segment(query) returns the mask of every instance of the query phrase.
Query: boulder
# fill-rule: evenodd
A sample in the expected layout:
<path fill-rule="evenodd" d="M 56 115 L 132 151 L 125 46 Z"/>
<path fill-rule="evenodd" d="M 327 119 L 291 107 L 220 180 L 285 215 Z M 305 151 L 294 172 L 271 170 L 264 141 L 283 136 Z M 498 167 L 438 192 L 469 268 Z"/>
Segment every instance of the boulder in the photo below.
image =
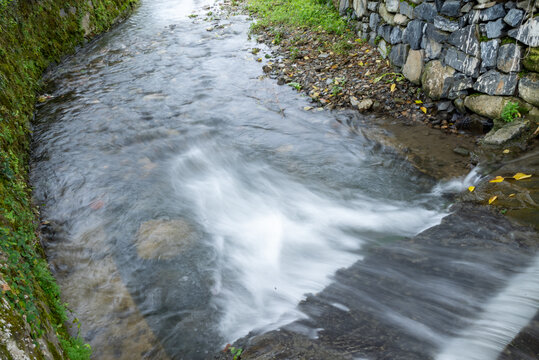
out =
<path fill-rule="evenodd" d="M 521 47 L 518 45 L 513 43 L 511 44 L 507 44 L 500 46 L 498 53 L 497 60 L 497 68 L 502 71 L 507 73 L 512 72 L 516 72 L 520 71 L 521 51 Z"/>
<path fill-rule="evenodd" d="M 391 62 L 394 66 L 402 67 L 405 63 L 407 59 L 408 54 L 410 47 L 408 44 L 399 44 L 397 45 L 392 47 L 391 51 L 389 55 L 389 58 Z"/>
<path fill-rule="evenodd" d="M 536 17 L 530 19 L 524 24 L 519 27 L 519 28 L 511 30 L 507 33 L 510 37 L 514 38 L 528 46 L 533 47 L 539 47 L 539 19 Z"/>
<path fill-rule="evenodd" d="M 387 11 L 393 13 L 397 13 L 399 9 L 399 6 L 400 0 L 385 0 L 386 7 Z"/>
<path fill-rule="evenodd" d="M 481 11 L 480 18 L 481 21 L 491 21 L 496 20 L 502 18 L 506 15 L 506 11 L 503 4 L 498 4 L 496 5 L 491 7 L 487 9 Z"/>
<path fill-rule="evenodd" d="M 497 63 L 498 50 L 501 42 L 500 39 L 496 39 L 480 43 L 482 64 L 481 62 L 481 72 L 483 72 L 495 68 Z"/>
<path fill-rule="evenodd" d="M 177 256 L 187 249 L 193 242 L 196 238 L 196 234 L 188 223 L 182 219 L 176 219 L 174 220 L 150 220 L 141 224 L 136 236 L 135 243 L 138 256 L 143 259 L 160 259 L 164 260 L 173 258 Z"/>
<path fill-rule="evenodd" d="M 457 21 L 453 21 L 439 15 L 434 18 L 434 26 L 438 29 L 444 31 L 452 32 L 458 30 L 459 28 L 459 24 Z"/>
<path fill-rule="evenodd" d="M 399 13 L 406 16 L 406 17 L 410 19 L 414 19 L 414 17 L 413 13 L 414 9 L 411 5 L 404 1 L 401 1 L 399 5 Z"/>
<path fill-rule="evenodd" d="M 451 33 L 448 39 L 449 44 L 453 45 L 453 46 L 469 55 L 476 57 L 480 56 L 480 44 L 478 38 L 478 33 L 476 25 L 470 25 Z"/>
<path fill-rule="evenodd" d="M 500 96 L 480 95 L 472 95 L 466 97 L 464 101 L 464 106 L 473 112 L 491 119 L 500 119 L 503 109 L 508 102 L 516 102 L 524 108 L 529 109 L 533 109 L 530 105 L 525 103 L 521 100 L 515 97 Z"/>
<path fill-rule="evenodd" d="M 437 14 L 437 12 L 434 4 L 425 2 L 421 4 L 414 8 L 413 13 L 415 19 L 423 20 L 426 22 L 431 23 L 435 20 L 434 19 Z"/>
<path fill-rule="evenodd" d="M 445 1 L 441 7 L 439 11 L 441 14 L 446 16 L 453 17 L 458 17 L 460 14 L 461 6 L 460 1 Z"/>
<path fill-rule="evenodd" d="M 394 18 L 394 14 L 389 13 L 386 8 L 385 4 L 380 4 L 379 9 L 378 11 L 380 15 L 385 22 L 390 25 L 395 25 Z"/>
<path fill-rule="evenodd" d="M 521 136 L 529 127 L 529 121 L 523 120 L 519 120 L 512 122 L 505 125 L 500 129 L 491 131 L 483 138 L 482 143 L 489 145 L 502 145 Z"/>
<path fill-rule="evenodd" d="M 421 75 L 423 70 L 424 60 L 424 50 L 410 50 L 405 64 L 403 67 L 402 72 L 405 77 L 414 84 L 419 85 L 421 81 Z"/>
<path fill-rule="evenodd" d="M 433 60 L 426 64 L 421 79 L 423 89 L 426 95 L 435 100 L 439 100 L 440 98 L 445 97 L 451 84 L 451 80 L 455 70 L 448 66 L 443 66 L 440 60 Z"/>
<path fill-rule="evenodd" d="M 367 0 L 353 0 L 352 5 L 352 6 L 357 17 L 360 18 L 366 15 L 367 9 Z"/>
<path fill-rule="evenodd" d="M 490 70 L 479 77 L 475 83 L 473 89 L 479 92 L 485 93 L 489 95 L 514 95 L 518 81 L 518 76 L 515 74 L 504 74 L 494 70 Z"/>
<path fill-rule="evenodd" d="M 453 48 L 449 48 L 446 53 L 444 60 L 446 64 L 463 73 L 474 78 L 479 76 L 480 64 L 480 60 L 475 57 L 466 55 L 465 53 L 457 50 Z"/>
<path fill-rule="evenodd" d="M 419 20 L 412 20 L 407 26 L 404 31 L 402 37 L 402 41 L 410 45 L 413 50 L 419 50 L 421 47 L 421 42 L 425 25 L 425 23 Z"/>
<path fill-rule="evenodd" d="M 531 73 L 526 75 L 521 79 L 520 79 L 518 87 L 519 95 L 522 99 L 531 104 L 539 107 L 539 75 L 535 73 Z"/>
<path fill-rule="evenodd" d="M 517 9 L 511 9 L 503 19 L 505 23 L 512 27 L 517 27 L 515 26 L 519 25 L 522 20 L 524 15 L 524 11 Z"/>
<path fill-rule="evenodd" d="M 485 25 L 486 37 L 490 39 L 497 38 L 501 37 L 505 35 L 505 31 L 506 25 L 503 21 L 502 19 L 497 19 L 499 20 L 489 22 Z"/>

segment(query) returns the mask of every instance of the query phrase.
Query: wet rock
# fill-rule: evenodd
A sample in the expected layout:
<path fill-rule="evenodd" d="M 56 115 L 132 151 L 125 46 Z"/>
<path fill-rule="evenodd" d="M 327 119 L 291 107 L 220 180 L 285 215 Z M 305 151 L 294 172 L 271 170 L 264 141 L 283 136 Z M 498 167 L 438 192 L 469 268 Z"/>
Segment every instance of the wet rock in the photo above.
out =
<path fill-rule="evenodd" d="M 380 17 L 376 12 L 375 14 L 374 12 L 370 14 L 369 19 L 369 26 L 373 31 L 377 31 L 378 24 L 380 23 Z"/>
<path fill-rule="evenodd" d="M 522 60 L 522 64 L 527 70 L 535 72 L 539 72 L 539 48 L 532 48 L 526 50 L 524 59 Z"/>
<path fill-rule="evenodd" d="M 470 151 L 468 149 L 461 147 L 457 147 L 453 149 L 453 152 L 462 156 L 468 156 L 470 155 Z"/>
<path fill-rule="evenodd" d="M 539 107 L 539 75 L 535 73 L 529 73 L 522 78 L 519 82 L 518 88 L 519 96 L 527 102 L 538 107 Z"/>
<path fill-rule="evenodd" d="M 392 47 L 389 57 L 390 60 L 392 64 L 396 66 L 401 67 L 405 64 L 408 54 L 410 47 L 408 44 L 399 44 L 397 45 Z"/>
<path fill-rule="evenodd" d="M 482 61 L 481 66 L 481 71 L 483 72 L 492 69 L 496 66 L 499 46 L 501 42 L 498 38 L 490 41 L 483 42 L 482 41 L 480 45 L 481 49 L 481 57 Z"/>
<path fill-rule="evenodd" d="M 176 257 L 188 248 L 195 239 L 196 235 L 190 225 L 185 220 L 179 219 L 174 220 L 150 220 L 141 224 L 136 237 L 135 243 L 139 257 L 145 259 L 170 259 Z"/>
<path fill-rule="evenodd" d="M 425 2 L 415 7 L 415 8 L 413 12 L 414 16 L 414 18 L 419 20 L 423 20 L 429 23 L 433 22 L 435 17 L 437 14 L 437 12 L 434 4 Z"/>
<path fill-rule="evenodd" d="M 505 23 L 512 27 L 516 27 L 522 20 L 524 15 L 524 11 L 517 9 L 511 9 L 503 19 Z"/>
<path fill-rule="evenodd" d="M 489 132 L 483 139 L 482 142 L 489 145 L 501 145 L 506 143 L 519 137 L 526 131 L 529 126 L 529 121 L 516 121 L 507 124 L 498 130 Z"/>
<path fill-rule="evenodd" d="M 356 105 L 355 105 L 359 111 L 366 111 L 372 108 L 374 103 L 375 102 L 371 99 L 367 99 L 359 101 Z"/>
<path fill-rule="evenodd" d="M 461 6 L 460 1 L 445 1 L 439 11 L 442 15 L 445 15 L 451 17 L 458 17 L 460 14 L 460 10 Z"/>
<path fill-rule="evenodd" d="M 502 71 L 507 73 L 512 72 L 516 72 L 520 71 L 521 49 L 519 45 L 513 43 L 511 44 L 507 44 L 500 46 L 498 51 L 497 62 L 497 68 Z"/>
<path fill-rule="evenodd" d="M 453 68 L 442 65 L 441 61 L 437 60 L 433 60 L 426 65 L 422 76 L 421 81 L 425 94 L 432 99 L 437 100 L 445 96 L 448 92 L 452 77 L 455 71 Z"/>
<path fill-rule="evenodd" d="M 480 44 L 478 40 L 477 31 L 476 26 L 470 25 L 462 29 L 457 30 L 450 35 L 448 39 L 448 43 L 454 46 L 458 49 L 464 52 L 469 55 L 477 57 L 480 55 Z"/>
<path fill-rule="evenodd" d="M 473 89 L 479 92 L 485 93 L 489 95 L 514 95 L 518 81 L 518 76 L 515 74 L 504 74 L 494 70 L 490 70 L 479 77 L 474 85 Z"/>
<path fill-rule="evenodd" d="M 394 13 L 398 12 L 400 0 L 387 0 L 385 1 L 386 7 L 388 12 Z"/>
<path fill-rule="evenodd" d="M 434 18 L 434 26 L 438 29 L 444 31 L 452 32 L 458 30 L 459 28 L 459 24 L 457 21 L 453 21 L 439 15 Z"/>
<path fill-rule="evenodd" d="M 446 64 L 463 73 L 469 76 L 476 77 L 479 75 L 479 70 L 480 60 L 475 57 L 466 55 L 465 53 L 457 50 L 453 48 L 449 48 L 445 56 L 444 60 Z"/>
<path fill-rule="evenodd" d="M 471 114 L 471 116 L 466 115 L 462 116 L 455 120 L 455 126 L 460 130 L 464 130 L 476 134 L 483 134 L 489 131 L 493 127 L 493 123 L 490 119 L 480 116 L 476 114 Z M 460 112 L 464 114 L 464 111 Z"/>
<path fill-rule="evenodd" d="M 419 20 L 412 20 L 407 26 L 403 33 L 402 39 L 404 43 L 410 44 L 411 49 L 415 50 L 419 50 L 421 47 L 421 42 L 423 34 L 423 30 L 425 26 L 425 23 Z"/>
<path fill-rule="evenodd" d="M 503 4 L 498 4 L 496 5 L 491 7 L 487 9 L 481 11 L 480 20 L 483 21 L 491 21 L 496 20 L 502 18 L 506 15 L 506 11 Z"/>
<path fill-rule="evenodd" d="M 497 38 L 501 37 L 505 35 L 505 30 L 506 26 L 502 19 L 498 19 L 498 20 L 490 22 L 488 22 L 485 26 L 486 36 L 490 39 Z"/>
<path fill-rule="evenodd" d="M 385 4 L 380 4 L 379 9 L 378 11 L 380 15 L 385 22 L 390 25 L 395 25 L 394 19 L 394 15 L 388 12 L 386 7 Z"/>
<path fill-rule="evenodd" d="M 413 14 L 414 8 L 409 4 L 405 1 L 401 1 L 399 5 L 399 13 L 406 16 L 406 17 L 410 19 L 414 19 L 414 15 Z"/>
<path fill-rule="evenodd" d="M 495 96 L 483 95 L 474 95 L 470 96 L 467 96 L 464 101 L 465 106 L 470 110 L 480 115 L 487 117 L 491 119 L 497 119 L 501 118 L 501 114 L 505 105 L 509 102 L 519 102 L 518 98 L 510 97 Z"/>
<path fill-rule="evenodd" d="M 519 27 L 519 28 L 511 30 L 508 33 L 509 36 L 518 40 L 528 46 L 535 47 L 539 47 L 539 19 L 536 17 L 530 19 L 524 24 Z"/>
<path fill-rule="evenodd" d="M 402 70 L 403 75 L 410 81 L 418 86 L 421 82 L 421 75 L 423 70 L 424 58 L 424 50 L 410 50 L 408 55 L 407 60 Z"/>
<path fill-rule="evenodd" d="M 455 99 L 453 103 L 454 103 L 455 106 L 460 113 L 466 113 L 466 108 L 464 105 L 464 100 L 460 98 L 456 98 L 458 99 Z"/>
<path fill-rule="evenodd" d="M 367 0 L 353 0 L 353 7 L 356 14 L 358 18 L 360 18 L 366 14 L 367 10 Z"/>

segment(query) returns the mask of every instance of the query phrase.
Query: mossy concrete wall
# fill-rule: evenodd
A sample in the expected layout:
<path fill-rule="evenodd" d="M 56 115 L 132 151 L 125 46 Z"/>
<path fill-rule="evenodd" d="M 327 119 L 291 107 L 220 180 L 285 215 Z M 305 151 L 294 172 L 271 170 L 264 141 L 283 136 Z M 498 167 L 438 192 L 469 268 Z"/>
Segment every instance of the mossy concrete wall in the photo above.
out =
<path fill-rule="evenodd" d="M 80 339 L 70 338 L 65 328 L 66 310 L 60 300 L 58 288 L 48 268 L 39 243 L 39 214 L 31 201 L 31 190 L 28 184 L 28 166 L 32 116 L 42 72 L 49 66 L 59 61 L 62 56 L 74 52 L 77 47 L 95 35 L 106 30 L 130 14 L 138 0 L 0 0 L 0 295 L 0 359 L 41 359 L 88 358 L 89 350 Z"/>

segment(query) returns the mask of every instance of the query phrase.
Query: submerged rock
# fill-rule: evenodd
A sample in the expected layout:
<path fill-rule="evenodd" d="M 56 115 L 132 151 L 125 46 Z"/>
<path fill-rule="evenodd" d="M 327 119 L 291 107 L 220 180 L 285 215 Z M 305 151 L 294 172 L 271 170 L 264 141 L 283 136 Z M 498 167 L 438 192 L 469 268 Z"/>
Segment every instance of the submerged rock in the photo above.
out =
<path fill-rule="evenodd" d="M 502 145 L 508 142 L 517 138 L 523 134 L 530 125 L 528 121 L 515 121 L 510 123 L 495 131 L 489 132 L 483 139 L 483 144 L 494 145 Z"/>
<path fill-rule="evenodd" d="M 139 257 L 145 259 L 170 259 L 176 257 L 188 248 L 195 239 L 196 235 L 190 225 L 184 219 L 176 219 L 174 220 L 150 220 L 141 224 L 136 236 L 135 243 L 137 251 Z"/>

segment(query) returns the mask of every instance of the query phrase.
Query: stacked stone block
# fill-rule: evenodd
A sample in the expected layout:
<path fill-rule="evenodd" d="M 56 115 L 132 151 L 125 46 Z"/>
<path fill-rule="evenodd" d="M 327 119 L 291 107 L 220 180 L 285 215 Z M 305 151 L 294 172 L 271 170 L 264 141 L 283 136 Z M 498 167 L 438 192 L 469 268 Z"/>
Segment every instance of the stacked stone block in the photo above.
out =
<path fill-rule="evenodd" d="M 492 96 L 518 97 L 527 103 L 539 108 L 539 16 L 536 16 L 539 8 L 539 0 L 511 1 L 471 0 L 383 0 L 376 1 L 357 0 L 334 0 L 342 14 L 348 14 L 359 22 L 357 27 L 359 36 L 377 46 L 382 56 L 387 58 L 413 83 L 420 84 L 431 99 L 449 99 L 454 101 L 458 109 L 464 110 L 465 99 L 470 95 L 480 93 Z"/>

